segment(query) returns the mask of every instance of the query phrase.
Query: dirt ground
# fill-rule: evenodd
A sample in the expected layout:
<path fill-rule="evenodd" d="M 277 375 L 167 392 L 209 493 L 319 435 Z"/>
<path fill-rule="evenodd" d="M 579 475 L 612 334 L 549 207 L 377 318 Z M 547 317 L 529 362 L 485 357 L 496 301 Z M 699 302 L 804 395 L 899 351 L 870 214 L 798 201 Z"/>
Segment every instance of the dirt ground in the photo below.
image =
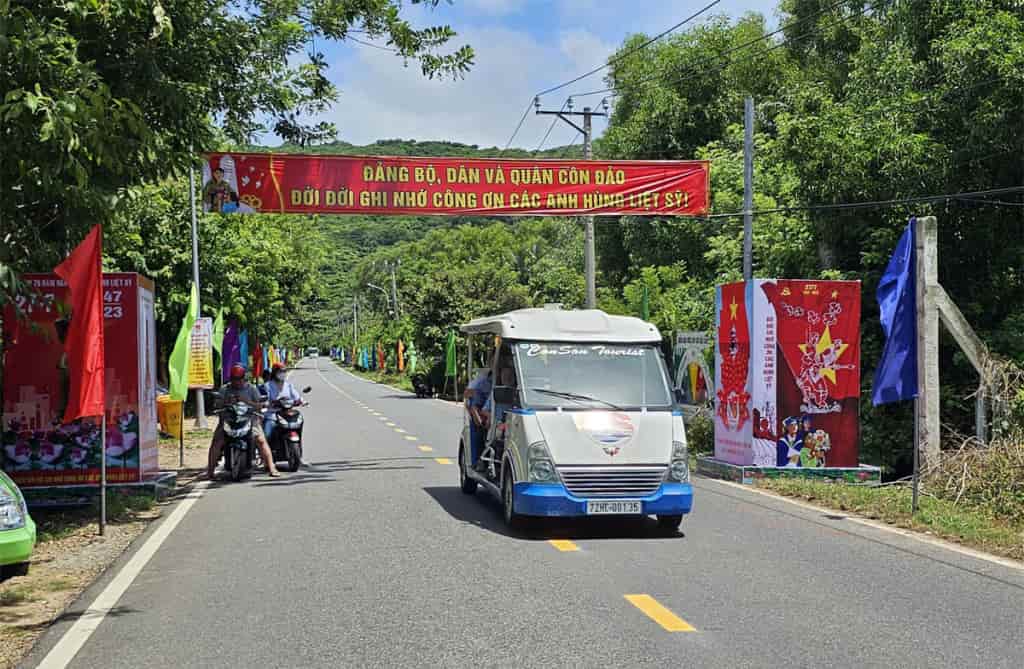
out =
<path fill-rule="evenodd" d="M 108 522 L 105 537 L 99 537 L 96 507 L 55 510 L 39 510 L 30 512 L 37 524 L 38 538 L 28 575 L 10 578 L 0 583 L 0 669 L 12 668 L 24 656 L 47 627 L 62 616 L 67 607 L 131 544 L 174 498 L 155 503 L 151 497 L 111 494 L 108 499 Z M 180 467 L 178 440 L 160 439 L 160 466 L 163 471 L 178 471 L 178 487 L 175 495 L 184 493 L 205 469 L 207 449 L 210 437 L 210 431 L 193 431 L 185 434 L 184 467 Z"/>

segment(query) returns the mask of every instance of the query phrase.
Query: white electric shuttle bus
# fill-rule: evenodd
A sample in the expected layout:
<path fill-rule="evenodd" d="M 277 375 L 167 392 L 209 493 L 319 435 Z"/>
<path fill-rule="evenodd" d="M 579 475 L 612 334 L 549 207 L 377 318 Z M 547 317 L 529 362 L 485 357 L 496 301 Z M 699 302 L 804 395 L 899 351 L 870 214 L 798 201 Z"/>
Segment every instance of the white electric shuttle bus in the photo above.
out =
<path fill-rule="evenodd" d="M 684 424 L 660 350 L 661 336 L 656 326 L 636 318 L 609 315 L 599 310 L 564 310 L 557 304 L 473 320 L 460 329 L 468 337 L 470 368 L 482 346 L 489 364 L 479 370 L 467 393 L 459 452 L 459 473 L 462 492 L 472 495 L 480 485 L 501 499 L 506 523 L 513 527 L 529 516 L 654 515 L 662 527 L 675 530 L 693 503 Z"/>

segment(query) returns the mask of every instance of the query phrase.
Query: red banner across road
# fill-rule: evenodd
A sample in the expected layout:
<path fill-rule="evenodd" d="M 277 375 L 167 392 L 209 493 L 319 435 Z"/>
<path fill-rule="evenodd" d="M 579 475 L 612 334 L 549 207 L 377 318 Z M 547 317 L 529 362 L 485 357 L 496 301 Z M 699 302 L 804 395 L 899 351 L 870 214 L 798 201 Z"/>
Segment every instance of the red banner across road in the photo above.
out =
<path fill-rule="evenodd" d="M 709 163 L 705 161 L 586 161 L 334 156 L 318 155 L 230 153 L 209 155 L 205 161 L 202 197 L 205 211 L 252 213 L 308 213 L 410 215 L 656 215 L 697 216 L 709 212 Z"/>

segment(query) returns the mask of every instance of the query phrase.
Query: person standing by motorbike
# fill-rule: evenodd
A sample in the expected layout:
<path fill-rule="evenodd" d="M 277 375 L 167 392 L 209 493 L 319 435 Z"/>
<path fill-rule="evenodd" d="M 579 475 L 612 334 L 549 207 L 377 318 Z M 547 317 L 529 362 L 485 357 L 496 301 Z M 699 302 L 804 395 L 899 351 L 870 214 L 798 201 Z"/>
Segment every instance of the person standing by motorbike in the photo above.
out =
<path fill-rule="evenodd" d="M 221 392 L 221 402 L 223 407 L 240 401 L 253 407 L 258 413 L 261 408 L 261 399 L 257 388 L 247 382 L 246 377 L 246 368 L 237 362 L 230 368 L 229 382 L 223 385 Z M 217 463 L 219 462 L 225 439 L 223 428 L 223 419 L 221 419 L 213 435 L 209 452 L 207 477 L 213 480 Z M 271 477 L 281 476 L 274 463 L 267 440 L 264 435 L 258 420 L 254 419 L 253 430 L 258 447 Z"/>
<path fill-rule="evenodd" d="M 286 380 L 287 372 L 284 364 L 277 362 L 272 367 L 270 380 L 266 384 L 268 407 L 264 413 L 264 426 L 263 430 L 268 443 L 274 428 L 274 420 L 275 410 L 272 406 L 275 400 L 282 398 L 292 399 L 296 405 L 303 405 L 303 398 L 290 382 Z"/>

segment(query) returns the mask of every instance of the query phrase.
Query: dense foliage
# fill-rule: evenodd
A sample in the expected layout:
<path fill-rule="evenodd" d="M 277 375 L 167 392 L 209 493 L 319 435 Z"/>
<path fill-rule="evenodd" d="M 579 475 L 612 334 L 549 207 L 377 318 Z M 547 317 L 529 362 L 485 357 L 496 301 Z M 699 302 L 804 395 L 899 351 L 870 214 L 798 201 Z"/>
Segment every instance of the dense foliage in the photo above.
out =
<path fill-rule="evenodd" d="M 741 277 L 742 107 L 747 95 L 756 102 L 754 271 L 757 276 L 860 279 L 863 283 L 863 458 L 901 472 L 908 466 L 911 422 L 907 407 L 870 408 L 870 380 L 882 346 L 874 289 L 909 215 L 938 216 L 940 280 L 993 352 L 1024 363 L 1024 198 L 1018 193 L 973 198 L 958 193 L 1024 186 L 1024 15 L 1017 0 L 780 1 L 781 34 L 758 41 L 770 30 L 760 15 L 708 20 L 626 56 L 647 37 L 628 37 L 607 72 L 607 85 L 617 93 L 608 129 L 594 147 L 598 158 L 711 159 L 714 219 L 598 219 L 599 303 L 608 311 L 638 314 L 646 291 L 652 320 L 664 331 L 712 328 L 714 285 Z M 289 141 L 278 150 L 366 155 L 527 156 L 527 151 L 397 139 L 361 146 L 331 140 L 331 128 L 301 125 L 336 96 L 317 53 L 301 58 L 315 37 L 342 40 L 353 28 L 387 39 L 429 75 L 458 75 L 473 59 L 468 49 L 443 50 L 450 28 L 416 30 L 400 19 L 398 0 L 159 0 L 0 0 L 0 136 L 6 156 L 0 163 L 0 296 L 19 290 L 15 270 L 53 266 L 93 221 L 107 224 L 110 268 L 138 270 L 155 277 L 160 287 L 161 337 L 166 343 L 182 310 L 189 280 L 187 185 L 180 176 L 195 151 L 247 145 L 262 118 Z M 581 232 L 573 220 L 480 218 L 204 217 L 202 223 L 203 303 L 237 312 L 255 332 L 302 345 L 414 342 L 426 363 L 440 355 L 444 333 L 470 317 L 543 302 L 583 303 Z M 976 375 L 951 342 L 942 348 L 943 421 L 970 431 Z M 399 309 L 369 284 L 389 289 L 394 265 Z M 544 157 L 580 156 L 577 145 L 544 152 Z M 358 304 L 359 338 L 353 341 L 353 303 Z M 844 209 L 835 204 L 886 201 Z"/>
<path fill-rule="evenodd" d="M 260 131 L 270 130 L 299 145 L 334 138 L 330 124 L 301 122 L 326 109 L 339 95 L 326 76 L 327 63 L 316 45 L 345 39 L 352 32 L 385 41 L 399 53 L 396 67 L 417 61 L 426 76 L 459 76 L 473 63 L 470 47 L 448 48 L 454 33 L 449 26 L 417 28 L 402 18 L 402 0 L 0 0 L 0 144 L 5 158 L 0 162 L 0 266 L 20 271 L 54 266 L 93 223 L 116 224 L 120 202 L 141 188 L 183 174 L 198 153 L 219 148 L 227 141 L 244 144 Z M 438 0 L 412 0 L 412 4 L 438 5 Z"/>
<path fill-rule="evenodd" d="M 755 42 L 768 31 L 763 17 L 752 13 L 734 22 L 721 17 L 651 45 L 638 57 L 616 58 L 607 79 L 618 95 L 609 128 L 595 148 L 599 158 L 712 159 L 713 213 L 730 215 L 742 209 L 742 107 L 748 94 L 756 101 L 755 209 L 776 211 L 755 216 L 755 272 L 756 276 L 860 279 L 863 283 L 863 458 L 902 472 L 909 465 L 911 420 L 907 406 L 870 407 L 870 382 L 882 345 L 874 290 L 896 241 L 910 215 L 937 215 L 940 229 L 940 280 L 995 353 L 1024 362 L 1024 206 L 1019 193 L 993 198 L 963 197 L 842 209 L 821 208 L 840 203 L 912 199 L 922 195 L 951 194 L 1024 185 L 1024 15 L 1011 0 L 848 2 L 835 9 L 826 0 L 783 0 L 781 21 L 787 26 L 780 37 Z M 715 284 L 740 278 L 742 220 L 738 215 L 709 219 L 604 219 L 598 224 L 599 302 L 607 310 L 639 314 L 644 285 L 647 289 L 652 320 L 664 330 L 713 328 L 712 294 Z M 402 320 L 423 346 L 437 346 L 444 326 L 516 303 L 579 302 L 558 292 L 559 282 L 545 282 L 539 291 L 524 277 L 507 286 L 516 246 L 494 228 L 492 247 L 473 245 L 479 230 L 434 231 L 429 245 L 409 243 L 383 248 L 361 261 L 349 284 L 383 308 L 383 298 L 361 287 L 386 277 L 366 271 L 385 259 L 401 257 L 400 290 L 412 303 Z M 970 432 L 977 376 L 950 340 L 942 347 L 943 421 Z M 563 268 L 565 280 L 579 286 L 581 263 Z M 503 290 L 494 296 L 477 284 L 485 277 Z M 634 49 L 646 37 L 627 38 L 619 53 Z M 528 224 L 511 227 L 515 240 Z"/>

